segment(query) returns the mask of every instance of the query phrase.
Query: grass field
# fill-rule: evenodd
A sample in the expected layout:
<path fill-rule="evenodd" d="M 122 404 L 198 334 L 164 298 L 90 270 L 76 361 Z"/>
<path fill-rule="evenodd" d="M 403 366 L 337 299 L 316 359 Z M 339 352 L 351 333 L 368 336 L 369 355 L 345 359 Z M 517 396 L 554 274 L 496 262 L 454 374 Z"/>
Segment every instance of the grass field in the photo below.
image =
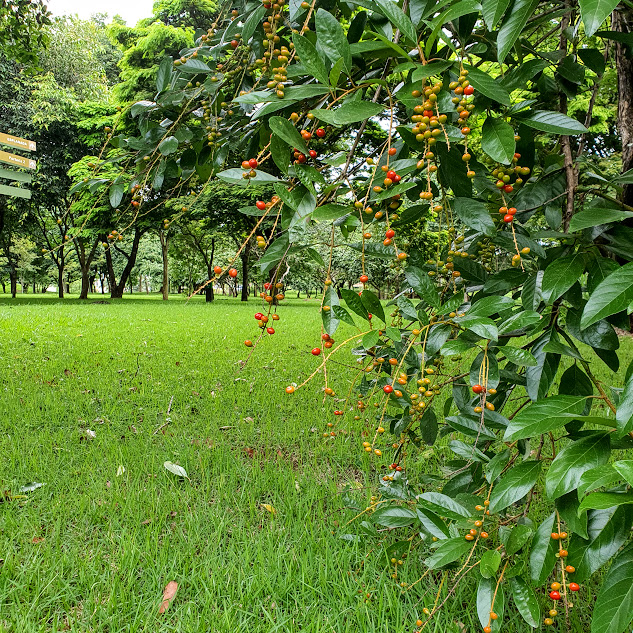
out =
<path fill-rule="evenodd" d="M 0 632 L 25 633 L 64 631 L 117 632 L 389 632 L 412 631 L 421 608 L 433 601 L 440 575 L 402 592 L 383 563 L 378 540 L 355 543 L 339 537 L 346 532 L 359 533 L 358 526 L 341 527 L 354 514 L 343 509 L 342 492 L 349 486 L 368 501 L 380 466 L 389 463 L 388 450 L 382 460 L 366 456 L 360 447 L 362 427 L 346 426 L 349 433 L 325 440 L 321 437 L 334 405 L 322 402 L 319 378 L 292 397 L 283 393 L 286 385 L 306 378 L 319 363 L 308 351 L 319 342 L 318 303 L 294 300 L 282 308 L 276 336 L 266 338 L 247 365 L 243 339 L 256 337 L 255 304 L 220 298 L 210 306 L 199 300 L 128 297 L 117 303 L 79 302 L 34 296 L 0 301 L 0 491 L 16 492 L 31 481 L 47 484 L 21 499 L 0 503 Z M 463 633 L 481 630 L 472 603 L 473 587 L 464 587 L 427 631 Z M 178 593 L 166 614 L 158 615 L 164 586 L 172 579 L 179 583 Z M 412 584 L 424 570 L 414 555 L 402 567 L 399 580 Z M 185 467 L 190 479 L 177 478 L 163 467 L 165 460 Z M 531 631 L 516 615 L 504 623 L 505 631 Z M 412 467 L 422 472 L 428 465 L 420 455 Z M 574 617 L 574 630 L 583 631 L 582 618 Z"/>

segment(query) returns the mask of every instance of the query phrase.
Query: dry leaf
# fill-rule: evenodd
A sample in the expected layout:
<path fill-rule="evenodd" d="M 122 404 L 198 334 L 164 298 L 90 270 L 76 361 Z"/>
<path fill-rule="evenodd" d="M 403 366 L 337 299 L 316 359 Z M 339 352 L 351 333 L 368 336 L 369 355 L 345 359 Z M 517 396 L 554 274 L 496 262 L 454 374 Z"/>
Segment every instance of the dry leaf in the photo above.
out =
<path fill-rule="evenodd" d="M 272 505 L 268 504 L 262 504 L 261 508 L 262 507 L 272 514 L 276 514 L 276 510 Z"/>
<path fill-rule="evenodd" d="M 36 536 L 36 537 L 33 538 L 32 541 L 33 544 L 37 544 L 41 543 L 45 541 L 45 538 Z"/>
<path fill-rule="evenodd" d="M 147 525 L 151 523 L 151 519 L 147 519 L 142 522 L 142 525 Z"/>
<path fill-rule="evenodd" d="M 159 613 L 165 613 L 169 607 L 175 596 L 178 588 L 178 583 L 174 581 L 170 581 L 166 586 L 163 593 L 163 601 L 160 606 Z"/>

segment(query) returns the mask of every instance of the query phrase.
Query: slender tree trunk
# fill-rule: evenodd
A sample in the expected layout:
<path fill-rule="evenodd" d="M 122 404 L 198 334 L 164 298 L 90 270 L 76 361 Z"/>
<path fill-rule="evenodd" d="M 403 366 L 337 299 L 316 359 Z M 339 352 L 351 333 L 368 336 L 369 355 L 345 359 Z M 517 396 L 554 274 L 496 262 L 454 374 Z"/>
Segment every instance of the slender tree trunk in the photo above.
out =
<path fill-rule="evenodd" d="M 64 297 L 64 278 L 63 280 L 64 271 L 63 264 L 58 264 L 58 298 L 63 299 Z"/>
<path fill-rule="evenodd" d="M 618 123 L 622 144 L 622 173 L 633 169 L 633 57 L 630 46 L 616 41 L 615 46 L 615 62 L 618 81 Z M 633 10 L 622 5 L 621 9 L 616 10 L 612 15 L 612 31 L 629 34 L 633 33 Z M 622 202 L 633 207 L 633 184 L 628 184 L 623 186 Z"/>
<path fill-rule="evenodd" d="M 14 299 L 16 298 L 17 294 L 17 273 L 13 267 L 9 272 L 10 278 L 11 294 Z"/>
<path fill-rule="evenodd" d="M 249 297 L 248 289 L 249 263 L 250 249 L 247 244 L 240 256 L 242 261 L 242 277 L 241 302 L 247 302 Z"/>
<path fill-rule="evenodd" d="M 130 281 L 130 294 L 132 291 L 131 280 L 130 276 L 136 262 L 140 240 L 142 236 L 142 231 L 136 227 L 131 250 L 125 267 L 122 273 L 118 284 L 117 285 L 110 249 L 106 249 L 106 263 L 107 265 L 111 299 L 119 299 L 123 297 L 124 289 Z M 102 240 L 107 242 L 107 238 Z"/>
<path fill-rule="evenodd" d="M 164 231 L 160 231 L 159 235 L 161 247 L 162 261 L 162 296 L 163 300 L 169 300 L 169 265 L 168 256 L 169 238 Z"/>

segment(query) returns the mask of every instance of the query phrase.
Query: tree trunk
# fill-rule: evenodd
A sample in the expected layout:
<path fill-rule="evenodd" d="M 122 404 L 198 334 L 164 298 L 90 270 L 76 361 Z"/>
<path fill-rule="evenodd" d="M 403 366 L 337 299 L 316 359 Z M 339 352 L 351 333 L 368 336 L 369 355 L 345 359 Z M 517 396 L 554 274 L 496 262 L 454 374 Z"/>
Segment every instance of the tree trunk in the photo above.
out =
<path fill-rule="evenodd" d="M 249 298 L 248 288 L 249 264 L 250 249 L 247 244 L 240 256 L 242 261 L 242 277 L 241 302 L 247 302 Z"/>
<path fill-rule="evenodd" d="M 12 298 L 16 299 L 17 293 L 17 274 L 15 270 L 11 270 L 10 273 L 10 280 L 11 292 Z"/>
<path fill-rule="evenodd" d="M 169 270 L 168 253 L 169 239 L 164 231 L 160 231 L 159 234 L 161 246 L 162 262 L 163 266 L 162 273 L 162 296 L 163 300 L 168 300 L 169 296 Z"/>
<path fill-rule="evenodd" d="M 63 264 L 58 264 L 58 298 L 63 299 L 64 297 L 64 279 L 63 281 L 64 269 Z"/>
<path fill-rule="evenodd" d="M 110 249 L 106 249 L 106 263 L 107 267 L 111 298 L 114 299 L 119 299 L 123 297 L 124 290 L 129 280 L 131 285 L 130 275 L 134 266 L 135 266 L 140 240 L 142 236 L 142 232 L 139 228 L 135 228 L 134 238 L 133 239 L 132 248 L 128 257 L 126 265 L 117 284 Z M 105 235 L 102 241 L 108 241 Z"/>
<path fill-rule="evenodd" d="M 631 115 L 633 108 L 633 57 L 630 47 L 623 43 L 615 41 L 615 62 L 618 81 L 618 123 L 622 144 L 622 169 L 623 173 L 633 168 L 633 119 Z M 612 30 L 616 32 L 631 34 L 633 30 L 633 10 L 623 7 L 612 14 Z M 628 184 L 623 186 L 622 202 L 633 207 L 633 184 Z"/>

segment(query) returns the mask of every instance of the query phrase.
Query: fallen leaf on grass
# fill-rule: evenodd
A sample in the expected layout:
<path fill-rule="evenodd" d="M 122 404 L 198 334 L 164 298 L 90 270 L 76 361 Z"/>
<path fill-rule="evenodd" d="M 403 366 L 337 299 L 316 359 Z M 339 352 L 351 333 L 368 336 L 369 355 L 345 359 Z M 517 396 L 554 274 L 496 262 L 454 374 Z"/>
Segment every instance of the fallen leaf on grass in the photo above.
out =
<path fill-rule="evenodd" d="M 165 469 L 174 474 L 180 477 L 188 478 L 186 470 L 182 467 L 167 460 L 164 464 Z"/>
<path fill-rule="evenodd" d="M 32 539 L 32 543 L 35 544 L 39 544 L 45 541 L 45 538 L 43 537 L 35 537 Z"/>
<path fill-rule="evenodd" d="M 142 525 L 147 525 L 151 523 L 151 519 L 147 519 L 142 522 Z"/>
<path fill-rule="evenodd" d="M 178 583 L 174 581 L 170 581 L 166 586 L 163 593 L 163 601 L 159 608 L 159 613 L 165 613 L 169 607 L 171 602 L 174 598 L 177 592 L 178 587 Z"/>
<path fill-rule="evenodd" d="M 42 487 L 46 485 L 45 483 L 35 482 L 31 482 L 21 487 L 19 490 L 20 493 L 26 493 L 31 492 Z"/>
<path fill-rule="evenodd" d="M 117 477 L 120 476 L 122 476 L 126 471 L 125 467 L 123 465 L 119 465 L 118 469 L 117 470 Z"/>
<path fill-rule="evenodd" d="M 261 504 L 261 507 L 265 509 L 272 514 L 276 514 L 276 510 L 272 505 L 268 504 Z"/>

